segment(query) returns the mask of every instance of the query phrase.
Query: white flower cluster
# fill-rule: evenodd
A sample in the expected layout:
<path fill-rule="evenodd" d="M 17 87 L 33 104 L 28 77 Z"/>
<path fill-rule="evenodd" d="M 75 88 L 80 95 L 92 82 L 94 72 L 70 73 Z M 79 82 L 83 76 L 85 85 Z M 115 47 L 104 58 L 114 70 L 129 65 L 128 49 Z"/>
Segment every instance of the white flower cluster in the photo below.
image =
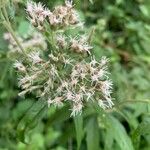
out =
<path fill-rule="evenodd" d="M 26 51 L 31 50 L 29 49 L 36 50 L 38 48 L 40 48 L 42 50 L 46 50 L 47 48 L 47 43 L 45 42 L 45 38 L 43 37 L 41 33 L 37 32 L 33 31 L 35 32 L 32 32 L 32 34 L 28 35 L 28 38 L 20 37 L 22 36 L 17 35 L 18 40 L 22 46 Z M 10 33 L 5 33 L 4 35 L 4 39 L 9 42 L 9 43 L 8 47 L 10 51 L 14 53 L 17 52 L 21 52 L 20 49 L 17 44 L 13 38 Z"/>
<path fill-rule="evenodd" d="M 14 65 L 22 75 L 19 80 L 19 84 L 23 90 L 19 95 L 23 95 L 29 92 L 35 91 L 38 96 L 44 99 L 47 98 L 49 107 L 52 104 L 58 107 L 62 107 L 67 100 L 72 106 L 72 111 L 71 115 L 75 116 L 76 114 L 80 114 L 85 103 L 89 101 L 97 101 L 98 105 L 104 109 L 113 107 L 113 103 L 111 99 L 112 88 L 112 84 L 111 79 L 110 81 L 108 77 L 107 64 L 108 60 L 104 57 L 98 62 L 93 58 L 88 62 L 83 60 L 80 62 L 76 62 L 76 60 L 72 60 L 66 55 L 58 53 L 56 57 L 51 53 L 49 56 L 49 60 L 46 61 L 40 57 L 38 52 L 33 52 L 30 54 L 28 54 L 29 62 L 32 63 L 31 67 L 25 65 L 21 62 L 17 61 Z M 63 67 L 65 69 L 61 71 Z"/>
<path fill-rule="evenodd" d="M 26 10 L 29 15 L 29 19 L 32 24 L 33 25 L 39 29 L 39 30 L 43 30 L 44 24 L 44 22 L 48 22 L 51 26 L 56 27 L 65 27 L 69 25 L 76 25 L 80 23 L 79 21 L 79 17 L 77 13 L 74 9 L 73 7 L 72 0 L 66 0 L 64 7 L 63 5 L 55 7 L 53 11 L 51 11 L 43 5 L 41 3 L 35 4 L 37 3 L 31 2 L 29 1 L 27 4 L 27 8 Z"/>
<path fill-rule="evenodd" d="M 77 36 L 72 38 L 72 37 L 69 38 L 64 35 L 60 34 L 59 33 L 56 37 L 57 46 L 60 48 L 61 48 L 65 49 L 69 47 L 69 48 L 72 52 L 81 53 L 86 53 L 90 55 L 91 55 L 91 52 L 90 51 L 93 47 L 88 44 L 88 39 L 85 35 L 83 36 Z"/>
<path fill-rule="evenodd" d="M 69 103 L 71 106 L 71 117 L 82 113 L 83 107 L 90 101 L 98 104 L 102 109 L 112 108 L 113 104 L 111 96 L 112 90 L 112 82 L 109 78 L 109 74 L 107 66 L 108 60 L 105 56 L 98 60 L 93 56 L 91 51 L 92 49 L 88 42 L 88 37 L 84 36 L 80 36 L 72 37 L 61 34 L 57 34 L 57 30 L 55 30 L 56 33 L 54 37 L 55 42 L 57 49 L 49 51 L 43 52 L 45 51 L 34 50 L 27 54 L 27 58 L 16 62 L 14 66 L 18 71 L 20 75 L 19 81 L 19 85 L 23 90 L 19 95 L 21 96 L 26 94 L 32 92 L 38 97 L 43 100 L 47 100 L 48 106 L 53 105 L 57 107 L 62 107 L 65 103 Z M 65 1 L 65 6 L 60 6 L 54 8 L 53 14 L 41 4 L 36 4 L 28 1 L 27 10 L 31 19 L 36 19 L 34 21 L 38 24 L 37 20 L 41 17 L 40 21 L 40 26 L 42 21 L 47 17 L 50 19 L 50 24 L 53 25 L 58 21 L 62 25 L 75 24 L 81 21 L 77 20 L 77 16 L 74 11 L 72 1 Z M 51 20 L 52 14 L 55 19 L 59 19 L 55 23 Z M 83 55 L 83 53 L 86 54 L 88 55 Z"/>
<path fill-rule="evenodd" d="M 90 50 L 92 49 L 91 45 L 90 47 L 87 41 L 88 39 L 84 36 L 80 38 L 78 37 L 74 37 L 76 38 L 71 39 L 71 46 L 72 50 L 73 50 L 78 53 L 81 53 L 86 52 L 90 54 Z"/>

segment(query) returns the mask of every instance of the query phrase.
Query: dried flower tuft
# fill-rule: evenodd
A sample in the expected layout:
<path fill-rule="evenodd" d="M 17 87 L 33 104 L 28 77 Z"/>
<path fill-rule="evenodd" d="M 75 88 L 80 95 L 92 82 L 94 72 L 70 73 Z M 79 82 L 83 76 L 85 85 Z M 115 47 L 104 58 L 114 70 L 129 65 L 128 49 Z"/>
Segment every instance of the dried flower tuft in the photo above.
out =
<path fill-rule="evenodd" d="M 74 10 L 73 5 L 73 1 L 67 0 L 65 1 L 65 5 L 62 5 L 55 7 L 53 11 L 51 11 L 43 5 L 40 3 L 37 4 L 33 2 L 29 1 L 28 0 L 26 11 L 29 16 L 29 19 L 32 25 L 36 27 L 41 30 L 44 28 L 44 22 L 48 22 L 50 26 L 57 27 L 57 28 L 60 27 L 60 28 L 65 27 L 71 25 L 76 25 L 80 23 L 79 17 L 76 11 Z"/>
<path fill-rule="evenodd" d="M 21 43 L 25 49 L 29 48 L 30 50 L 27 53 L 27 58 L 18 58 L 14 66 L 20 74 L 19 81 L 19 85 L 22 89 L 22 92 L 19 93 L 21 96 L 32 92 L 41 99 L 45 100 L 46 98 L 48 106 L 62 107 L 65 103 L 69 103 L 71 106 L 71 116 L 76 116 L 77 114 L 81 114 L 86 103 L 91 102 L 97 103 L 97 105 L 103 109 L 111 108 L 114 104 L 113 104 L 111 96 L 113 83 L 109 78 L 109 74 L 107 64 L 108 60 L 105 56 L 100 59 L 96 59 L 92 54 L 92 47 L 88 42 L 88 37 L 80 35 L 73 37 L 67 34 L 66 30 L 68 26 L 75 26 L 80 23 L 78 15 L 74 8 L 73 1 L 71 0 L 66 0 L 64 5 L 59 6 L 55 7 L 53 11 L 50 10 L 40 3 L 28 2 L 26 10 L 29 16 L 31 23 L 36 27 L 41 29 L 48 25 L 48 29 L 44 35 L 38 33 L 38 36 L 33 35 L 29 40 L 24 41 L 24 39 L 20 38 Z M 17 49 L 17 46 L 12 39 L 9 34 L 5 34 L 5 39 L 9 41 L 11 49 Z M 42 51 L 41 45 L 43 42 L 45 46 L 45 35 L 49 43 L 50 49 L 46 51 Z M 31 50 L 29 47 L 32 46 Z M 89 55 L 84 55 L 86 53 Z"/>

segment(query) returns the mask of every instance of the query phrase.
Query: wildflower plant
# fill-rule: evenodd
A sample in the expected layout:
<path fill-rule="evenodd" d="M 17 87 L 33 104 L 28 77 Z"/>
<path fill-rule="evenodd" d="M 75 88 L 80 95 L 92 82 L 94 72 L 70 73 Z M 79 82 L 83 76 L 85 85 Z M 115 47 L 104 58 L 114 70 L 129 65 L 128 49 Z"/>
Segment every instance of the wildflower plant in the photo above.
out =
<path fill-rule="evenodd" d="M 125 1 L 106 2 L 97 0 L 93 1 L 92 0 L 78 1 L 78 9 L 81 5 L 81 15 L 83 9 L 90 29 L 87 29 L 81 19 L 79 13 L 75 9 L 76 5 L 70 0 L 66 0 L 63 5 L 59 5 L 50 10 L 46 6 L 40 3 L 18 1 L 0 0 L 0 21 L 8 31 L 8 33 L 2 30 L 0 34 L 6 41 L 0 39 L 0 71 L 0 101 L 2 102 L 0 106 L 0 118 L 1 122 L 0 129 L 0 142 L 1 148 L 8 149 L 79 149 L 95 150 L 104 149 L 108 150 L 115 149 L 125 150 L 144 149 L 149 147 L 149 137 L 150 130 L 149 113 L 149 86 L 148 67 L 149 63 L 148 56 L 148 49 L 143 50 L 140 43 L 148 40 L 148 18 L 146 8 L 148 6 L 147 2 L 137 1 Z M 112 78 L 114 79 L 116 87 L 115 98 L 118 100 L 114 107 L 112 95 L 113 86 L 108 69 L 109 59 L 102 55 L 101 59 L 99 53 L 104 53 L 111 54 L 112 66 Z M 17 19 L 13 18 L 14 7 L 18 9 Z M 18 83 L 15 79 L 15 71 L 18 77 Z M 48 1 L 49 6 L 56 1 Z M 88 1 L 93 2 L 93 5 L 87 5 Z M 22 18 L 21 12 L 26 15 Z M 14 85 L 19 84 L 19 89 Z M 134 13 L 136 11 L 136 20 Z M 142 35 L 147 38 L 141 38 Z M 129 5 L 128 9 L 124 9 Z M 9 51 L 5 51 L 7 47 Z M 106 50 L 100 52 L 101 49 Z M 132 55 L 130 50 L 133 50 Z M 91 26 L 94 26 L 93 30 Z M 20 91 L 17 97 L 18 91 Z"/>
<path fill-rule="evenodd" d="M 74 8 L 73 1 L 66 0 L 64 5 L 56 6 L 53 10 L 49 10 L 46 6 L 40 3 L 36 3 L 29 1 L 27 2 L 26 11 L 30 23 L 38 30 L 30 36 L 30 39 L 26 40 L 18 36 L 18 41 L 22 47 L 20 50 L 17 46 L 17 43 L 9 33 L 5 34 L 4 38 L 9 41 L 9 47 L 12 53 L 19 53 L 19 56 L 13 66 L 17 69 L 18 75 L 19 85 L 22 90 L 19 94 L 19 96 L 23 96 L 28 93 L 34 93 L 36 97 L 44 101 L 47 101 L 48 106 L 62 107 L 65 103 L 69 103 L 71 112 L 71 116 L 75 116 L 82 113 L 83 110 L 87 103 L 95 103 L 103 109 L 112 108 L 113 104 L 111 96 L 112 90 L 112 82 L 109 78 L 109 74 L 107 64 L 110 61 L 104 55 L 100 60 L 96 60 L 95 56 L 91 53 L 93 48 L 90 44 L 91 34 L 87 35 L 86 34 L 70 35 L 68 30 L 75 30 L 84 25 L 83 24 L 77 12 Z M 49 46 L 49 48 L 47 47 L 46 40 Z"/>
<path fill-rule="evenodd" d="M 83 135 L 82 126 L 83 124 L 81 115 L 84 109 L 91 108 L 91 105 L 96 106 L 99 110 L 112 108 L 114 104 L 111 96 L 113 84 L 109 77 L 108 65 L 109 59 L 104 56 L 100 59 L 97 59 L 93 54 L 93 46 L 91 46 L 91 41 L 93 30 L 88 34 L 83 32 L 84 30 L 84 24 L 80 19 L 80 17 L 74 7 L 73 0 L 66 0 L 64 5 L 56 6 L 53 10 L 49 10 L 46 6 L 41 3 L 37 3 L 30 1 L 27 2 L 26 11 L 27 17 L 30 23 L 35 29 L 25 37 L 22 37 L 14 32 L 13 30 L 6 10 L 2 11 L 3 24 L 9 32 L 4 34 L 4 39 L 8 41 L 9 57 L 14 56 L 15 62 L 13 65 L 17 72 L 18 76 L 18 85 L 22 90 L 18 95 L 24 98 L 27 94 L 31 93 L 40 100 L 31 108 L 27 114 L 34 111 L 34 115 L 22 126 L 22 121 L 18 124 L 18 136 L 21 141 L 25 143 L 25 131 L 34 125 L 37 118 L 38 120 L 45 109 L 45 107 L 61 108 L 66 105 L 70 116 L 74 118 L 76 131 L 77 131 L 77 145 L 79 150 Z M 26 120 L 26 115 L 22 120 Z M 33 123 L 30 123 L 32 119 Z M 75 34 L 70 34 L 74 32 Z"/>

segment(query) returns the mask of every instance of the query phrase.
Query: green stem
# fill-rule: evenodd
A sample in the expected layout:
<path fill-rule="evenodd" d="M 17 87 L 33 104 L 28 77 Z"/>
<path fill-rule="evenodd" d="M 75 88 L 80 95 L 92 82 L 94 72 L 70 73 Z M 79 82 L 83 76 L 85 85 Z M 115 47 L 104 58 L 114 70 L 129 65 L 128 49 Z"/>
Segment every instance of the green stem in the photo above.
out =
<path fill-rule="evenodd" d="M 2 10 L 3 14 L 2 12 L 2 15 L 5 21 L 3 21 L 3 24 L 4 26 L 12 36 L 15 41 L 20 49 L 27 58 L 27 55 L 25 51 L 17 38 L 14 31 L 13 30 L 11 26 L 11 23 L 10 23 L 8 15 L 5 7 L 3 7 Z"/>
<path fill-rule="evenodd" d="M 51 35 L 51 44 L 54 51 L 54 53 L 56 49 L 57 50 L 56 46 L 55 37 L 55 30 L 54 32 L 51 28 L 50 34 L 51 32 L 50 37 Z"/>
<path fill-rule="evenodd" d="M 17 38 L 13 30 L 10 25 L 6 22 L 3 22 L 3 24 L 8 31 L 12 36 L 15 41 L 22 52 L 27 58 L 27 55 L 25 51 Z"/>
<path fill-rule="evenodd" d="M 95 27 L 93 27 L 89 35 L 87 40 L 89 44 L 91 44 L 92 38 L 95 32 Z"/>
<path fill-rule="evenodd" d="M 47 37 L 48 36 L 44 34 L 45 37 L 48 43 L 51 45 L 50 39 Z"/>
<path fill-rule="evenodd" d="M 54 34 L 54 33 L 51 29 L 51 36 L 52 46 L 55 47 Z"/>
<path fill-rule="evenodd" d="M 50 45 L 51 45 L 53 50 L 57 50 L 54 38 L 54 34 L 52 30 L 50 33 L 47 31 L 46 32 L 48 35 L 49 36 L 45 35 L 46 39 Z M 50 37 L 50 38 L 49 39 L 49 37 Z"/>
<path fill-rule="evenodd" d="M 57 50 L 56 46 L 55 37 L 55 30 L 54 32 L 52 28 L 49 28 L 49 24 L 46 20 L 45 24 L 46 23 L 45 27 L 46 31 L 45 31 L 47 35 L 46 36 L 47 39 L 50 45 L 52 46 L 53 50 Z"/>
<path fill-rule="evenodd" d="M 7 22 L 10 24 L 9 18 L 5 7 L 1 8 L 3 9 L 4 16 Z"/>

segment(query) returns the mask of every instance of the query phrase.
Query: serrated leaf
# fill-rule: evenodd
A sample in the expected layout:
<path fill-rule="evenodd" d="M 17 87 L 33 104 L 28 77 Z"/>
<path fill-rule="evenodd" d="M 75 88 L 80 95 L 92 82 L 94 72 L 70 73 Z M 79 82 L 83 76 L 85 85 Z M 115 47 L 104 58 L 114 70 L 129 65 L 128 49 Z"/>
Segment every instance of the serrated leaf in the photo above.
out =
<path fill-rule="evenodd" d="M 45 114 L 45 111 L 47 107 L 46 103 L 42 100 L 39 100 L 37 101 L 30 107 L 21 120 L 18 125 L 17 129 L 17 133 L 18 139 L 22 142 L 27 144 L 29 142 L 27 142 L 25 137 L 26 137 L 27 132 L 34 128 L 37 124 L 39 120 L 43 117 L 43 114 Z"/>
<path fill-rule="evenodd" d="M 86 128 L 86 136 L 87 150 L 97 150 L 101 149 L 99 147 L 99 132 L 98 123 L 95 117 L 91 118 L 88 120 L 88 122 Z"/>
<path fill-rule="evenodd" d="M 133 145 L 131 140 L 127 134 L 124 127 L 122 125 L 115 117 L 111 116 L 109 116 L 108 120 L 110 125 L 109 128 L 110 131 L 114 133 L 113 134 L 115 140 L 119 146 L 120 148 L 120 150 L 134 150 Z"/>
<path fill-rule="evenodd" d="M 78 115 L 74 117 L 74 121 L 75 125 L 76 133 L 77 147 L 78 150 L 80 149 L 81 144 L 84 132 L 83 131 L 83 119 L 82 115 Z"/>

